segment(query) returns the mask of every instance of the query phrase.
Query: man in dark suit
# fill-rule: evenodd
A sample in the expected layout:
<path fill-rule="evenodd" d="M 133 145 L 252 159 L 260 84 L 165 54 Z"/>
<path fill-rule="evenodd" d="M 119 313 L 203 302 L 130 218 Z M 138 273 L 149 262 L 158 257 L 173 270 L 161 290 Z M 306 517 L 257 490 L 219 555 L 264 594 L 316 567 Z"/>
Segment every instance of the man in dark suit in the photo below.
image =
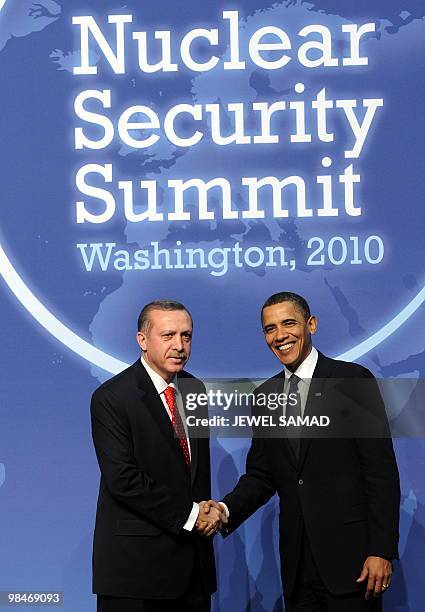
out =
<path fill-rule="evenodd" d="M 293 437 L 278 438 L 263 430 L 255 432 L 246 463 L 246 472 L 240 479 L 234 490 L 223 499 L 229 521 L 223 532 L 229 534 L 277 492 L 280 499 L 280 554 L 286 612 L 356 612 L 381 609 L 381 595 L 390 585 L 393 559 L 397 558 L 399 505 L 400 498 L 398 473 L 384 407 L 377 384 L 371 373 L 362 366 L 331 359 L 321 354 L 312 346 L 311 335 L 317 331 L 317 321 L 303 297 L 287 292 L 273 295 L 265 303 L 262 310 L 262 325 L 267 344 L 284 366 L 284 370 L 258 388 L 256 393 L 273 393 L 285 391 L 288 398 L 283 416 L 289 421 L 315 415 L 326 415 L 335 428 L 313 438 L 311 433 L 299 432 Z"/>
<path fill-rule="evenodd" d="M 190 356 L 192 333 L 192 318 L 183 304 L 172 301 L 156 301 L 145 306 L 139 316 L 137 339 L 143 355 L 133 365 L 100 386 L 93 394 L 91 408 L 93 439 L 101 473 L 93 552 L 93 592 L 98 594 L 98 612 L 209 612 L 210 597 L 216 588 L 212 539 L 200 535 L 201 528 L 206 535 L 211 535 L 219 528 L 219 513 L 206 517 L 200 509 L 199 502 L 210 498 L 210 460 L 208 439 L 189 439 L 185 425 L 185 394 L 190 393 L 203 393 L 205 389 L 202 383 L 182 369 Z"/>

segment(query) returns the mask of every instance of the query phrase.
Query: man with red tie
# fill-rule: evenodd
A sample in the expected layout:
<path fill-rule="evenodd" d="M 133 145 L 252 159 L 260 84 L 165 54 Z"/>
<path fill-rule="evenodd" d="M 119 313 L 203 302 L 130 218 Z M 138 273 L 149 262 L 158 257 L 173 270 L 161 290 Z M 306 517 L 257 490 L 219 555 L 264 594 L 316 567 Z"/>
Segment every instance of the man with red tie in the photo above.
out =
<path fill-rule="evenodd" d="M 91 409 L 93 438 L 101 473 L 93 552 L 93 592 L 97 594 L 98 612 L 209 612 L 210 596 L 216 590 L 214 556 L 211 538 L 201 536 L 198 528 L 203 520 L 203 534 L 212 535 L 221 524 L 218 511 L 210 517 L 200 512 L 199 502 L 210 498 L 210 460 L 208 439 L 189 439 L 185 423 L 185 396 L 189 393 L 205 393 L 202 383 L 183 370 L 190 354 L 192 335 L 192 318 L 186 308 L 178 302 L 161 300 L 149 303 L 141 311 L 138 322 L 137 340 L 143 355 L 131 366 L 99 387 L 93 395 Z"/>

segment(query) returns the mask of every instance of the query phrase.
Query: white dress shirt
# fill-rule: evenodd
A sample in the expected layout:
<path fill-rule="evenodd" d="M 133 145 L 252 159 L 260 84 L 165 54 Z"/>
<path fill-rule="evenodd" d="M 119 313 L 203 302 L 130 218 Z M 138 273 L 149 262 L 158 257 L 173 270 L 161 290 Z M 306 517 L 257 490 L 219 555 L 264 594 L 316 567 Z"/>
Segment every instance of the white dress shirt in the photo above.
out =
<path fill-rule="evenodd" d="M 318 351 L 312 346 L 310 353 L 298 367 L 294 373 L 299 378 L 298 387 L 301 403 L 301 414 L 304 415 L 305 408 L 312 377 L 318 360 Z M 284 371 L 285 375 L 284 392 L 288 394 L 290 382 L 289 380 L 293 373 L 285 367 Z M 284 406 L 284 415 L 286 411 L 286 406 Z"/>
<path fill-rule="evenodd" d="M 172 416 L 164 394 L 165 389 L 169 386 L 175 388 L 175 394 L 176 404 L 185 432 L 188 444 L 190 457 L 191 453 L 190 440 L 189 440 L 184 410 L 182 397 L 178 387 L 177 376 L 168 384 L 155 370 L 153 370 L 150 366 L 143 358 L 143 355 L 141 358 L 141 362 L 155 387 L 161 399 L 165 409 L 171 421 L 172 420 Z M 188 531 L 192 531 L 198 517 L 199 511 L 199 503 L 193 502 L 192 510 L 183 528 Z"/>

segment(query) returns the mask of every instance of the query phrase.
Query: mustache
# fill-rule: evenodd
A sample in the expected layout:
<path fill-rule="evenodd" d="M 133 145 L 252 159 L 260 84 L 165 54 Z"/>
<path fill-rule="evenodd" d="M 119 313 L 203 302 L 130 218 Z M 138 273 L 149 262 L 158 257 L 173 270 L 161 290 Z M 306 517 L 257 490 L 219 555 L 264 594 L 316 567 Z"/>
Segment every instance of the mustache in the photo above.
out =
<path fill-rule="evenodd" d="M 183 349 L 182 351 L 173 351 L 169 356 L 171 357 L 182 358 L 186 357 L 186 353 Z"/>

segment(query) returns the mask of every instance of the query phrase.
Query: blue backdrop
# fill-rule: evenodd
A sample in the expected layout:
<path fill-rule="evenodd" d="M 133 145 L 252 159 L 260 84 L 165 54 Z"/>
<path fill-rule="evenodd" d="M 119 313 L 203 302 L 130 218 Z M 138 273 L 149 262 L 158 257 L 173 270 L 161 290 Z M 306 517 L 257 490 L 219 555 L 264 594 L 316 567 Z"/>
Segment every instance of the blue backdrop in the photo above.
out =
<path fill-rule="evenodd" d="M 423 239 L 424 28 L 425 2 L 417 0 L 358 1 L 294 1 L 236 0 L 232 2 L 154 1 L 120 3 L 85 0 L 74 2 L 0 0 L 0 88 L 1 179 L 0 252 L 2 337 L 0 435 L 0 590 L 64 590 L 64 611 L 94 611 L 90 563 L 98 473 L 90 438 L 88 403 L 93 388 L 138 356 L 134 335 L 139 307 L 154 298 L 172 297 L 186 303 L 196 322 L 190 370 L 201 377 L 267 377 L 278 369 L 265 346 L 259 324 L 259 307 L 267 296 L 282 289 L 305 294 L 320 322 L 315 344 L 327 354 L 361 362 L 381 378 L 412 378 L 412 389 L 425 371 Z M 274 500 L 226 542 L 216 541 L 219 582 L 215 610 L 282 611 L 277 550 L 277 514 Z M 425 547 L 424 412 L 421 404 L 415 420 L 395 444 L 402 482 L 400 558 L 392 588 L 385 597 L 385 611 L 420 612 L 423 608 Z M 214 495 L 218 497 L 231 489 L 243 467 L 248 440 L 212 439 Z M 161 38 L 154 32 L 169 32 L 170 58 L 161 69 Z M 396 423 L 410 399 L 403 396 L 391 405 L 389 418 Z M 216 178 L 203 205 L 198 191 Z M 190 31 L 204 30 L 189 44 Z"/>

